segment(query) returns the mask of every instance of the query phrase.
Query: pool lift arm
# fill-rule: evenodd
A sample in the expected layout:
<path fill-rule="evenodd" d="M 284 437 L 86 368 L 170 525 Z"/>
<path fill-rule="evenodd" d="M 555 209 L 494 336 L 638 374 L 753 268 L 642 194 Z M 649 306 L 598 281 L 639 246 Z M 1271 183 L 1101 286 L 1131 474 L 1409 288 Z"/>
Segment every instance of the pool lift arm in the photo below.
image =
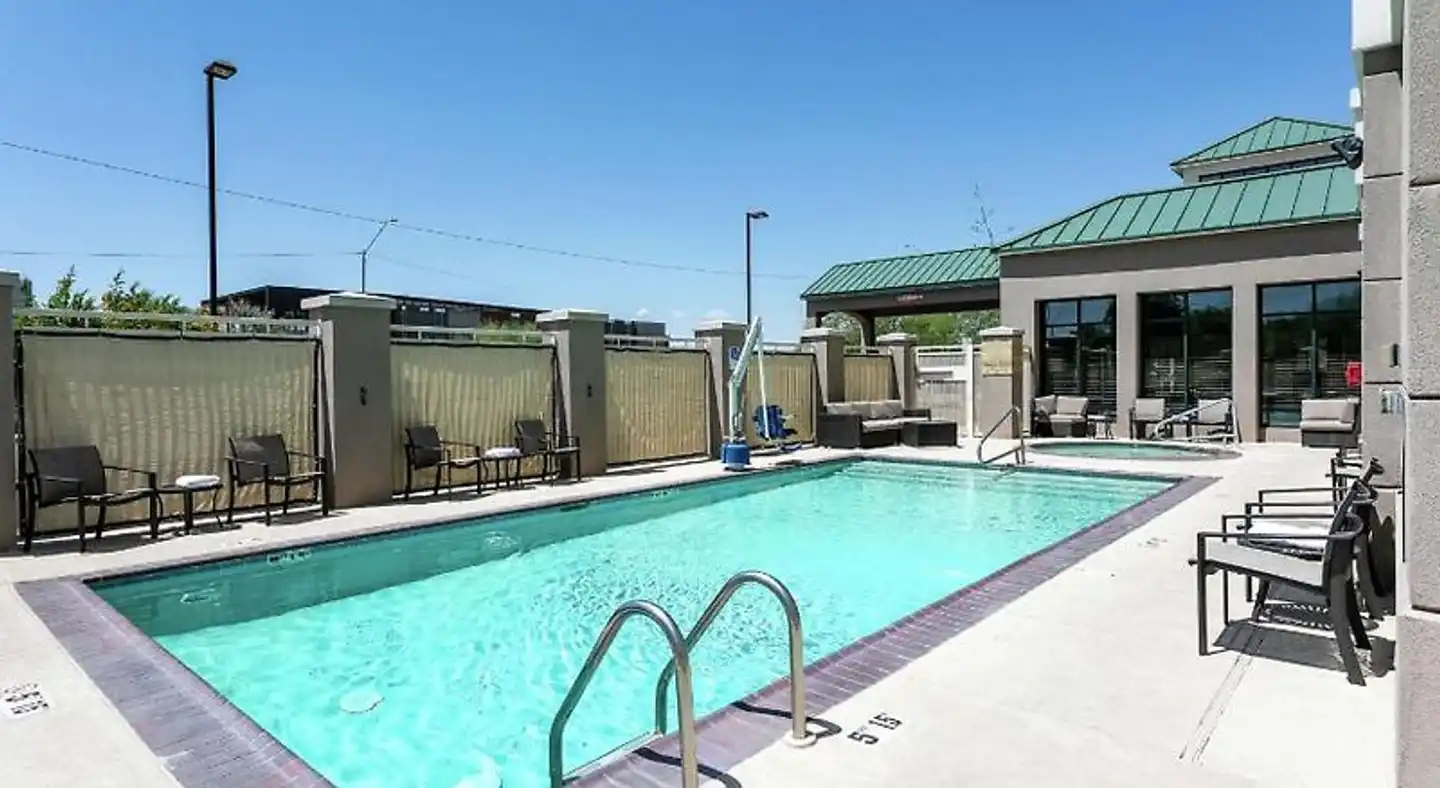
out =
<path fill-rule="evenodd" d="M 749 466 L 750 450 L 745 429 L 744 394 L 744 383 L 752 353 L 756 358 L 760 384 L 761 408 L 765 409 L 766 401 L 762 339 L 763 333 L 763 320 L 757 315 L 748 329 L 739 357 L 735 362 L 729 381 L 728 432 L 727 437 L 721 448 L 721 457 L 724 468 L 728 470 L 744 470 Z"/>

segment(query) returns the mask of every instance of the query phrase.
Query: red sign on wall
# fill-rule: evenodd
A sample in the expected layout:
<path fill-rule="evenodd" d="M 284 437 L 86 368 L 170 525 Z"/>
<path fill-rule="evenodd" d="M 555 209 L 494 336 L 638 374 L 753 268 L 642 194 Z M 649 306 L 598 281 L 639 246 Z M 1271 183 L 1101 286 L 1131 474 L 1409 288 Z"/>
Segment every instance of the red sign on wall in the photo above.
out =
<path fill-rule="evenodd" d="M 1347 386 L 1351 388 L 1358 388 L 1361 386 L 1363 377 L 1362 363 L 1357 361 L 1352 361 L 1346 363 L 1345 372 L 1345 378 Z"/>

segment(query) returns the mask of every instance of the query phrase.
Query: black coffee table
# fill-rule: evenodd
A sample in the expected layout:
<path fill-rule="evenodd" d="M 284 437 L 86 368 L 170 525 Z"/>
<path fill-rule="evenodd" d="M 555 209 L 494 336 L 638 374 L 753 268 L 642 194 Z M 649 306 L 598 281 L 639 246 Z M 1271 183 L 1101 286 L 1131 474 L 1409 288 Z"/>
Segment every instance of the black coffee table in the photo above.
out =
<path fill-rule="evenodd" d="M 956 422 L 947 420 L 905 421 L 901 427 L 901 442 L 905 445 L 915 447 L 946 446 L 956 446 L 958 442 L 958 427 Z"/>

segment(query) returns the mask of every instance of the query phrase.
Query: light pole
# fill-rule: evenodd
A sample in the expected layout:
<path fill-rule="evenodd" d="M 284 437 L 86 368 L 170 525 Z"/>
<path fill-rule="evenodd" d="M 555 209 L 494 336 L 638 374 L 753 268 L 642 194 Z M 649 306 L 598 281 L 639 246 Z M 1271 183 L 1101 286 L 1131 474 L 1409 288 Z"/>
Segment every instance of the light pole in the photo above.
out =
<path fill-rule="evenodd" d="M 745 257 L 745 310 L 747 331 L 753 320 L 752 291 L 752 222 L 769 218 L 769 214 L 765 210 L 753 209 L 746 212 Z"/>
<path fill-rule="evenodd" d="M 360 253 L 361 293 L 367 292 L 367 280 L 368 254 L 378 240 L 387 228 L 393 224 L 397 223 L 398 219 L 392 217 L 381 223 L 375 234 L 369 242 Z"/>
<path fill-rule="evenodd" d="M 215 109 L 215 80 L 227 80 L 236 74 L 237 68 L 227 61 L 215 60 L 205 67 L 207 99 L 208 186 L 209 235 L 209 311 L 212 316 L 219 314 L 218 295 L 218 247 L 217 214 L 216 152 Z"/>

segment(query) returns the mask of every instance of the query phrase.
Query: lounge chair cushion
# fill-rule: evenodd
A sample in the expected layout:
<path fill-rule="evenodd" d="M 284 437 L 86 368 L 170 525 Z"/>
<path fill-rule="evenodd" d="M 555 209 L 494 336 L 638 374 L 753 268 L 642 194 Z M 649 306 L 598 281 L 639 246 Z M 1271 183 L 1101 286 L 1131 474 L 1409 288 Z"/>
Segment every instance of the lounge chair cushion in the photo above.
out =
<path fill-rule="evenodd" d="M 866 420 L 887 420 L 900 419 L 905 415 L 902 400 L 883 400 L 869 403 L 869 414 Z"/>
<path fill-rule="evenodd" d="M 1230 413 L 1230 402 L 1222 399 L 1198 399 L 1196 406 L 1197 410 L 1194 419 L 1194 424 L 1210 426 L 1220 426 L 1226 424 Z"/>
<path fill-rule="evenodd" d="M 1063 419 L 1070 422 L 1077 421 L 1084 421 L 1088 410 L 1088 397 L 1058 396 L 1056 400 L 1055 409 L 1051 417 L 1052 421 Z"/>
<path fill-rule="evenodd" d="M 1166 400 L 1162 398 L 1138 398 L 1134 401 L 1133 412 L 1135 421 L 1150 422 L 1158 422 L 1164 418 Z"/>
<path fill-rule="evenodd" d="M 1285 519 L 1266 519 L 1253 521 L 1252 531 L 1259 536 L 1254 537 L 1246 536 L 1239 540 L 1242 545 L 1255 545 L 1265 549 L 1292 551 L 1317 555 L 1323 551 L 1326 542 L 1317 539 L 1293 538 L 1288 537 L 1325 535 L 1329 531 L 1330 523 L 1327 519 L 1310 518 L 1297 518 L 1293 520 Z"/>
<path fill-rule="evenodd" d="M 1236 542 L 1215 540 L 1206 545 L 1206 557 L 1211 564 L 1251 570 L 1283 580 L 1289 580 L 1309 586 L 1323 586 L 1323 562 L 1286 555 L 1278 552 L 1247 547 Z"/>
<path fill-rule="evenodd" d="M 1045 395 L 1047 396 L 1036 397 L 1033 402 L 1033 412 L 1037 414 L 1043 414 L 1047 416 L 1055 413 L 1057 408 L 1057 401 L 1058 397 L 1055 395 Z"/>
<path fill-rule="evenodd" d="M 1351 399 L 1302 399 L 1300 429 L 1307 431 L 1330 432 L 1351 432 L 1355 425 L 1355 402 Z"/>

